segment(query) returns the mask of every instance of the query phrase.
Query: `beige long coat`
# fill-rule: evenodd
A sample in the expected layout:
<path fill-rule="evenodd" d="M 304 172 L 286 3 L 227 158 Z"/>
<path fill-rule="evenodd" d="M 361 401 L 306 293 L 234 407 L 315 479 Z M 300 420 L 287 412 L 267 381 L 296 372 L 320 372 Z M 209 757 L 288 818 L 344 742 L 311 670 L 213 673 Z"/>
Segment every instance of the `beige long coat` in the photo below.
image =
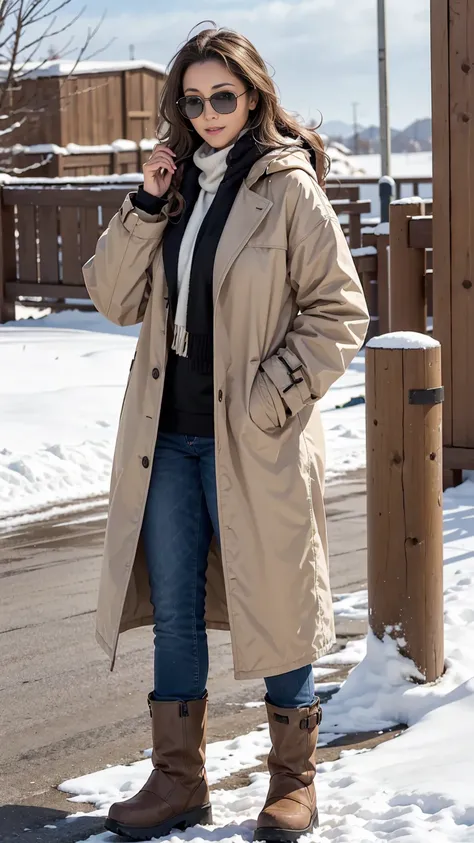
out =
<path fill-rule="evenodd" d="M 368 323 L 366 304 L 345 237 L 302 149 L 280 150 L 269 153 L 255 164 L 238 194 L 217 249 L 213 281 L 214 315 L 215 446 L 221 552 L 214 537 L 208 560 L 206 618 L 208 628 L 230 629 L 236 679 L 275 676 L 308 664 L 329 650 L 335 638 L 329 579 L 323 494 L 324 474 L 324 440 L 317 401 L 342 374 L 363 343 Z M 121 414 L 111 479 L 109 512 L 97 614 L 97 639 L 114 663 L 119 632 L 153 622 L 141 529 L 158 426 L 170 331 L 166 284 L 160 243 L 167 222 L 166 211 L 156 218 L 137 213 L 128 197 L 99 240 L 95 255 L 84 267 L 85 282 L 94 304 L 103 315 L 120 326 L 143 322 Z M 290 375 L 280 356 L 286 360 L 296 374 Z"/>

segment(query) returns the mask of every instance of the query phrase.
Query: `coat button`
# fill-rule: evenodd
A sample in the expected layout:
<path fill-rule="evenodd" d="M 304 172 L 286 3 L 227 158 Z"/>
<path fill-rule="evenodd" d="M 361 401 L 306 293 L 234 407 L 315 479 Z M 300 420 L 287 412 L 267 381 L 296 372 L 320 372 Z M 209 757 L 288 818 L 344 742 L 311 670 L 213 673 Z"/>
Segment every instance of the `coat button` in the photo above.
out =
<path fill-rule="evenodd" d="M 148 457 L 147 458 L 146 456 L 142 458 L 142 466 L 147 469 L 149 467 L 150 463 Z"/>
<path fill-rule="evenodd" d="M 223 398 L 223 391 L 220 389 L 218 393 L 218 398 L 219 402 L 222 402 Z"/>
<path fill-rule="evenodd" d="M 152 371 L 152 375 L 154 379 L 158 379 L 160 374 L 158 368 L 154 368 Z"/>

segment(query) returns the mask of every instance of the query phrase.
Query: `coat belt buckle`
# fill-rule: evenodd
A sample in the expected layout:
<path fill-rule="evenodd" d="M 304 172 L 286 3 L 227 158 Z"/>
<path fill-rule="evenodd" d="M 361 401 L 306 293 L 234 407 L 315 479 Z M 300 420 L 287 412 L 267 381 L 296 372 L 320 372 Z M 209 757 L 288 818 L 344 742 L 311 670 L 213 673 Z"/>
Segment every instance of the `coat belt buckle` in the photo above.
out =
<path fill-rule="evenodd" d="M 297 378 L 294 377 L 295 373 L 299 371 L 303 368 L 303 364 L 301 363 L 294 368 L 291 368 L 291 366 L 288 362 L 283 355 L 279 355 L 279 359 L 282 361 L 286 368 L 291 380 L 290 384 L 282 390 L 282 393 L 285 393 L 294 386 L 298 384 L 303 382 L 303 377 Z"/>

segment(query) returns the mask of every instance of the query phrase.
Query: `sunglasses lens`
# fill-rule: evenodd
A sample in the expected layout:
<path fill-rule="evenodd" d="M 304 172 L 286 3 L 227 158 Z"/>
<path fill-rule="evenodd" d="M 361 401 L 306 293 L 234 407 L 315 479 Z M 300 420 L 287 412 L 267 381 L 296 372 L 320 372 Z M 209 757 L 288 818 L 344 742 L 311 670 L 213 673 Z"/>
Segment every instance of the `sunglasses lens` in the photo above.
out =
<path fill-rule="evenodd" d="M 237 103 L 237 97 L 232 91 L 222 91 L 214 93 L 210 98 L 212 107 L 217 113 L 224 114 L 228 114 L 235 111 Z"/>
<path fill-rule="evenodd" d="M 181 113 L 188 119 L 195 119 L 201 115 L 203 111 L 203 103 L 200 97 L 194 96 L 180 97 L 178 102 Z"/>

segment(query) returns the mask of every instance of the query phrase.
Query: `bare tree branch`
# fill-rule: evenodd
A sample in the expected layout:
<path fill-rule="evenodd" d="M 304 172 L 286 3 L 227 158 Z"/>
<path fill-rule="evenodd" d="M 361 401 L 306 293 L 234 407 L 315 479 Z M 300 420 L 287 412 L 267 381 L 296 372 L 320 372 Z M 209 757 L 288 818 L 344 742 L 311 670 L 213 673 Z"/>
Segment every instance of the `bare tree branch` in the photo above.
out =
<path fill-rule="evenodd" d="M 69 33 L 84 13 L 85 7 L 65 21 L 61 19 L 73 0 L 0 0 L 0 62 L 2 66 L 0 73 L 0 136 L 5 136 L 14 132 L 29 119 L 46 111 L 59 101 L 59 108 L 64 100 L 69 100 L 74 94 L 63 95 L 66 83 L 76 73 L 79 62 L 86 60 L 88 51 L 104 20 L 104 14 L 95 27 L 89 28 L 82 44 L 73 51 L 73 37 L 69 37 L 58 52 L 61 60 L 75 52 L 69 72 L 62 77 L 59 86 L 59 94 L 55 94 L 47 104 L 36 105 L 34 92 L 30 97 L 26 97 L 15 106 L 15 98 L 21 90 L 22 84 L 33 73 L 40 73 L 50 60 L 44 49 L 52 39 Z M 13 172 L 15 168 L 7 167 L 6 159 L 0 157 L 0 171 Z M 92 53 L 91 57 L 97 56 L 115 40 L 111 39 L 105 46 Z M 37 163 L 34 168 L 42 165 Z"/>

